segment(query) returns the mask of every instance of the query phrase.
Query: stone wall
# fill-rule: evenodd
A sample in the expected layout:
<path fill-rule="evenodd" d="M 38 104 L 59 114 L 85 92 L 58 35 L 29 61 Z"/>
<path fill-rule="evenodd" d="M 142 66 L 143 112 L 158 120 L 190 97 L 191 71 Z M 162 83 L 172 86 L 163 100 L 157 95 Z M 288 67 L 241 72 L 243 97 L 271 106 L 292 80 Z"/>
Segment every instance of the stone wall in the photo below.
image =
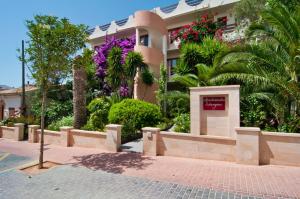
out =
<path fill-rule="evenodd" d="M 12 139 L 16 141 L 20 141 L 24 139 L 24 124 L 20 123 L 16 123 L 18 124 L 14 124 L 14 127 L 1 126 L 0 129 L 0 138 Z"/>
<path fill-rule="evenodd" d="M 202 135 L 195 135 L 182 133 L 168 132 L 160 132 L 159 128 L 153 128 L 147 127 L 143 129 L 143 153 L 146 155 L 150 155 L 154 156 L 158 155 L 167 156 L 173 156 L 191 158 L 195 158 L 212 160 L 233 161 L 241 164 L 254 165 L 274 164 L 281 165 L 287 165 L 300 166 L 300 134 L 268 132 L 263 132 L 258 128 L 240 127 L 236 129 L 236 139 L 227 137 Z"/>
<path fill-rule="evenodd" d="M 260 139 L 260 163 L 263 164 L 289 165 L 300 166 L 300 134 L 287 133 L 267 132 L 262 132 Z"/>
<path fill-rule="evenodd" d="M 74 129 L 71 127 L 61 127 L 60 131 L 54 131 L 44 130 L 44 144 L 50 144 L 59 145 L 69 147 L 75 146 L 77 147 L 100 148 L 115 152 L 119 151 L 121 143 L 121 125 L 115 125 L 111 124 L 106 126 L 106 132 L 88 131 Z M 32 124 L 29 128 L 29 142 L 34 143 L 40 142 L 40 137 L 41 131 L 38 126 Z"/>
<path fill-rule="evenodd" d="M 235 148 L 236 142 L 234 139 L 223 137 L 217 137 L 205 135 L 199 136 L 183 133 L 164 132 L 160 132 L 158 139 L 158 155 L 174 156 L 183 157 L 194 158 L 207 159 L 227 161 L 235 161 Z"/>

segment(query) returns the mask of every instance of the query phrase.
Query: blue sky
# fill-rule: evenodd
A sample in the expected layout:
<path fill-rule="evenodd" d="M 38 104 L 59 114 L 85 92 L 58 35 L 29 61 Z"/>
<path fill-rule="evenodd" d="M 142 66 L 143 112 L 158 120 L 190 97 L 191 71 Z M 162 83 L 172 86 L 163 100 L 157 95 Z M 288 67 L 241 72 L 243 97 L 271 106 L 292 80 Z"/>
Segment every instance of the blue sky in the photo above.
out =
<path fill-rule="evenodd" d="M 0 0 L 1 5 L 0 8 L 0 74 L 0 85 L 4 84 L 15 87 L 21 86 L 21 64 L 17 58 L 17 53 L 16 49 L 20 48 L 22 39 L 27 40 L 25 22 L 28 19 L 32 19 L 34 15 L 40 14 L 45 15 L 51 15 L 68 18 L 73 23 L 78 24 L 82 23 L 92 27 L 106 23 L 111 21 L 125 18 L 137 10 L 147 9 L 148 10 L 160 6 L 167 6 L 176 2 L 179 0 Z M 31 81 L 26 75 L 26 81 Z"/>

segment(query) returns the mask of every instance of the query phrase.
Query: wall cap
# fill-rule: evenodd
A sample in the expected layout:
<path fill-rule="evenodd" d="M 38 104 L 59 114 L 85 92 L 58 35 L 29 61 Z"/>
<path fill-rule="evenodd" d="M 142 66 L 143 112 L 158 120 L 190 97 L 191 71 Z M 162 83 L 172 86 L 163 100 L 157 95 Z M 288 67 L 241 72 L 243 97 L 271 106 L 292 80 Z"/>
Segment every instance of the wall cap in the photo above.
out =
<path fill-rule="evenodd" d="M 240 87 L 240 85 L 227 85 L 225 86 L 214 86 L 198 87 L 191 87 L 189 88 L 191 91 L 195 91 L 210 90 L 217 90 L 232 89 L 239 89 Z"/>
<path fill-rule="evenodd" d="M 93 135 L 106 136 L 107 134 L 103 132 L 97 131 L 91 131 L 76 129 L 71 129 L 71 131 L 72 133 L 79 134 L 83 136 Z"/>
<path fill-rule="evenodd" d="M 189 133 L 170 132 L 166 131 L 160 131 L 161 135 L 174 136 L 179 137 L 183 137 L 193 139 L 204 139 L 209 140 L 207 139 L 216 140 L 220 140 L 231 141 L 235 142 L 236 140 L 236 139 L 229 137 L 221 136 L 205 135 L 196 135 Z"/>
<path fill-rule="evenodd" d="M 276 132 L 272 132 L 262 131 L 262 134 L 265 135 L 271 136 L 286 137 L 295 137 L 300 138 L 300 134 L 298 133 L 292 133 Z"/>
<path fill-rule="evenodd" d="M 40 128 L 40 125 L 28 125 L 28 128 Z"/>
<path fill-rule="evenodd" d="M 24 126 L 26 124 L 22 123 L 15 123 L 14 125 L 15 127 Z"/>
<path fill-rule="evenodd" d="M 156 131 L 154 132 L 160 131 L 160 128 L 150 127 L 146 127 L 142 128 L 142 131 Z"/>
<path fill-rule="evenodd" d="M 235 127 L 235 132 L 236 130 L 237 134 L 250 134 L 252 135 L 257 134 L 257 135 L 261 132 L 260 128 L 254 127 L 237 127 L 236 129 Z"/>
<path fill-rule="evenodd" d="M 2 126 L 0 127 L 4 129 L 9 129 L 13 130 L 14 128 L 15 127 Z"/>
<path fill-rule="evenodd" d="M 115 124 L 109 124 L 105 126 L 107 127 L 106 128 L 110 129 L 115 128 L 121 128 L 122 126 L 123 125 Z"/>
<path fill-rule="evenodd" d="M 61 131 L 65 131 L 73 129 L 73 127 L 65 126 L 61 127 L 60 128 Z"/>

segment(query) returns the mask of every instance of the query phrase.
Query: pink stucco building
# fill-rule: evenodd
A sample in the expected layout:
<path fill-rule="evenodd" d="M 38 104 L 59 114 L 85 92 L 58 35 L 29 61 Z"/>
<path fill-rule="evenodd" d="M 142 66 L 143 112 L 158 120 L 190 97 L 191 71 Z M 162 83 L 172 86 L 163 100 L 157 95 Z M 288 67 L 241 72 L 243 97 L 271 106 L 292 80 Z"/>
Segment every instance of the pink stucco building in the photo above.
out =
<path fill-rule="evenodd" d="M 137 11 L 126 19 L 113 21 L 110 23 L 96 27 L 90 30 L 89 42 L 93 48 L 94 47 L 102 44 L 107 36 L 126 37 L 136 34 L 136 45 L 134 50 L 141 53 L 156 78 L 159 78 L 159 67 L 162 63 L 168 66 L 168 73 L 170 77 L 172 75 L 172 71 L 176 64 L 179 54 L 178 41 L 171 41 L 170 36 L 173 31 L 196 20 L 200 16 L 206 14 L 213 14 L 215 22 L 216 21 L 226 18 L 227 20 L 223 36 L 224 40 L 234 40 L 242 36 L 244 33 L 236 28 L 236 23 L 233 11 L 233 7 L 238 0 L 179 0 L 178 3 L 163 8 L 159 7 L 155 8 L 149 11 Z M 137 77 L 135 88 L 135 98 L 142 99 L 153 102 L 155 101 L 155 96 L 154 92 L 157 88 L 156 83 L 150 87 L 140 84 Z"/>

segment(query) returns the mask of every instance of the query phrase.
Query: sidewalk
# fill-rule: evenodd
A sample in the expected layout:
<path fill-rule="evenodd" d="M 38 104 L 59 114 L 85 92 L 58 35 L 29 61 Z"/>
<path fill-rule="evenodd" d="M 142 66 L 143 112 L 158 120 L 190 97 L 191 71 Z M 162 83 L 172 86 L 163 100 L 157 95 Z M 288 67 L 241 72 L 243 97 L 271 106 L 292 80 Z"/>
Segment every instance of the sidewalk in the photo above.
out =
<path fill-rule="evenodd" d="M 169 157 L 152 157 L 142 156 L 138 153 L 111 153 L 101 150 L 72 147 L 68 148 L 51 145 L 45 146 L 45 159 L 73 166 L 73 167 L 82 166 L 95 170 L 100 170 L 112 173 L 145 178 L 152 180 L 164 181 L 172 183 L 176 183 L 188 186 L 202 187 L 209 188 L 221 191 L 242 194 L 252 195 L 269 198 L 300 198 L 300 167 L 295 167 L 268 165 L 264 166 L 248 166 L 227 162 Z M 0 139 L 0 151 L 37 158 L 39 151 L 39 144 L 32 144 L 25 142 L 16 142 L 3 139 Z"/>

